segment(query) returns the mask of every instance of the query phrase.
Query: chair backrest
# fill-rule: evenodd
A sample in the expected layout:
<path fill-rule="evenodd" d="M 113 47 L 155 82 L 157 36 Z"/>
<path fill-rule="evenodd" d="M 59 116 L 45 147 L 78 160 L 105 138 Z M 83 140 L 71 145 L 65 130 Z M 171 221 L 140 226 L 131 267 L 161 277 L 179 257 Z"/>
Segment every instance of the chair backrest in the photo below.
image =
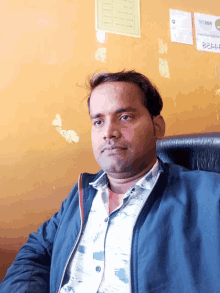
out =
<path fill-rule="evenodd" d="M 220 173 L 220 131 L 215 133 L 203 133 L 186 135 L 168 136 L 157 142 L 157 154 L 159 158 L 163 161 L 168 163 L 172 162 L 176 164 L 181 165 L 191 170 L 202 170 L 211 172 Z"/>

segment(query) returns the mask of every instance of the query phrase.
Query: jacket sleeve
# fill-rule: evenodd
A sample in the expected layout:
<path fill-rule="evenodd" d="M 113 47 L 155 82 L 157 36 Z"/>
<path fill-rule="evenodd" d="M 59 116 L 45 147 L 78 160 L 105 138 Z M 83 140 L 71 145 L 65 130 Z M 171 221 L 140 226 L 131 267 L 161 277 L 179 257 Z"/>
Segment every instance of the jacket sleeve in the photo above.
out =
<path fill-rule="evenodd" d="M 50 268 L 52 251 L 54 239 L 55 239 L 57 230 L 65 208 L 66 201 L 64 201 L 61 206 L 59 212 L 54 214 L 51 219 L 42 224 L 38 230 L 38 232 L 30 234 L 28 238 L 27 243 L 22 246 L 17 255 L 13 263 L 9 268 L 5 277 L 0 286 L 0 293 L 49 293 L 50 283 L 49 285 L 50 273 Z"/>

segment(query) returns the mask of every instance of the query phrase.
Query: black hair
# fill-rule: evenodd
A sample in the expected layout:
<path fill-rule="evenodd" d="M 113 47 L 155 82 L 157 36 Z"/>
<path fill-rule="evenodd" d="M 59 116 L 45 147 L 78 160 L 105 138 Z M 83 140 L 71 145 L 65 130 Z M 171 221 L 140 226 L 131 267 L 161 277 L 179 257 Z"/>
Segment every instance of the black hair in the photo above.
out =
<path fill-rule="evenodd" d="M 90 112 L 90 98 L 93 90 L 98 86 L 104 83 L 109 82 L 128 82 L 136 84 L 141 90 L 144 94 L 143 104 L 147 109 L 152 117 L 155 116 L 159 115 L 161 111 L 163 106 L 163 102 L 161 97 L 157 89 L 146 76 L 133 70 L 129 71 L 124 70 L 119 72 L 113 73 L 108 73 L 106 72 L 98 74 L 97 73 L 93 75 L 91 79 L 89 81 L 89 85 L 90 93 L 87 99 L 87 103 L 89 112 Z"/>

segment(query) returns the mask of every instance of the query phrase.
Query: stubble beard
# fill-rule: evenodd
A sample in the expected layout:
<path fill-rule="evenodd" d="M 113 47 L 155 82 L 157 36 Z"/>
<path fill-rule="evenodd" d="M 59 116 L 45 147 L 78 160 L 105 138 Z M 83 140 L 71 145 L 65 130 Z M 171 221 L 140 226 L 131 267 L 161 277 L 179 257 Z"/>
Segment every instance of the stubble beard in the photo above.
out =
<path fill-rule="evenodd" d="M 98 159 L 97 161 L 99 165 L 104 172 L 113 174 L 126 173 L 134 173 L 132 161 L 130 157 L 128 158 L 122 158 L 115 156 L 115 158 L 112 158 L 112 156 L 105 156 L 103 157 Z"/>

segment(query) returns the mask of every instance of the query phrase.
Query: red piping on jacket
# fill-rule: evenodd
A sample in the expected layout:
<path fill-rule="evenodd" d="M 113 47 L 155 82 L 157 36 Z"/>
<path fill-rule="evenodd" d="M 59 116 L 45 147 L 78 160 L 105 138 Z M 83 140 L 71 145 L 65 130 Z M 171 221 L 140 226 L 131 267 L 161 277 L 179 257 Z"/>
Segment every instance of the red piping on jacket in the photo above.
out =
<path fill-rule="evenodd" d="M 82 224 L 84 219 L 83 203 L 83 197 L 82 182 L 82 178 L 83 174 L 82 173 L 79 175 L 78 184 L 79 200 L 79 201 L 81 216 Z"/>

